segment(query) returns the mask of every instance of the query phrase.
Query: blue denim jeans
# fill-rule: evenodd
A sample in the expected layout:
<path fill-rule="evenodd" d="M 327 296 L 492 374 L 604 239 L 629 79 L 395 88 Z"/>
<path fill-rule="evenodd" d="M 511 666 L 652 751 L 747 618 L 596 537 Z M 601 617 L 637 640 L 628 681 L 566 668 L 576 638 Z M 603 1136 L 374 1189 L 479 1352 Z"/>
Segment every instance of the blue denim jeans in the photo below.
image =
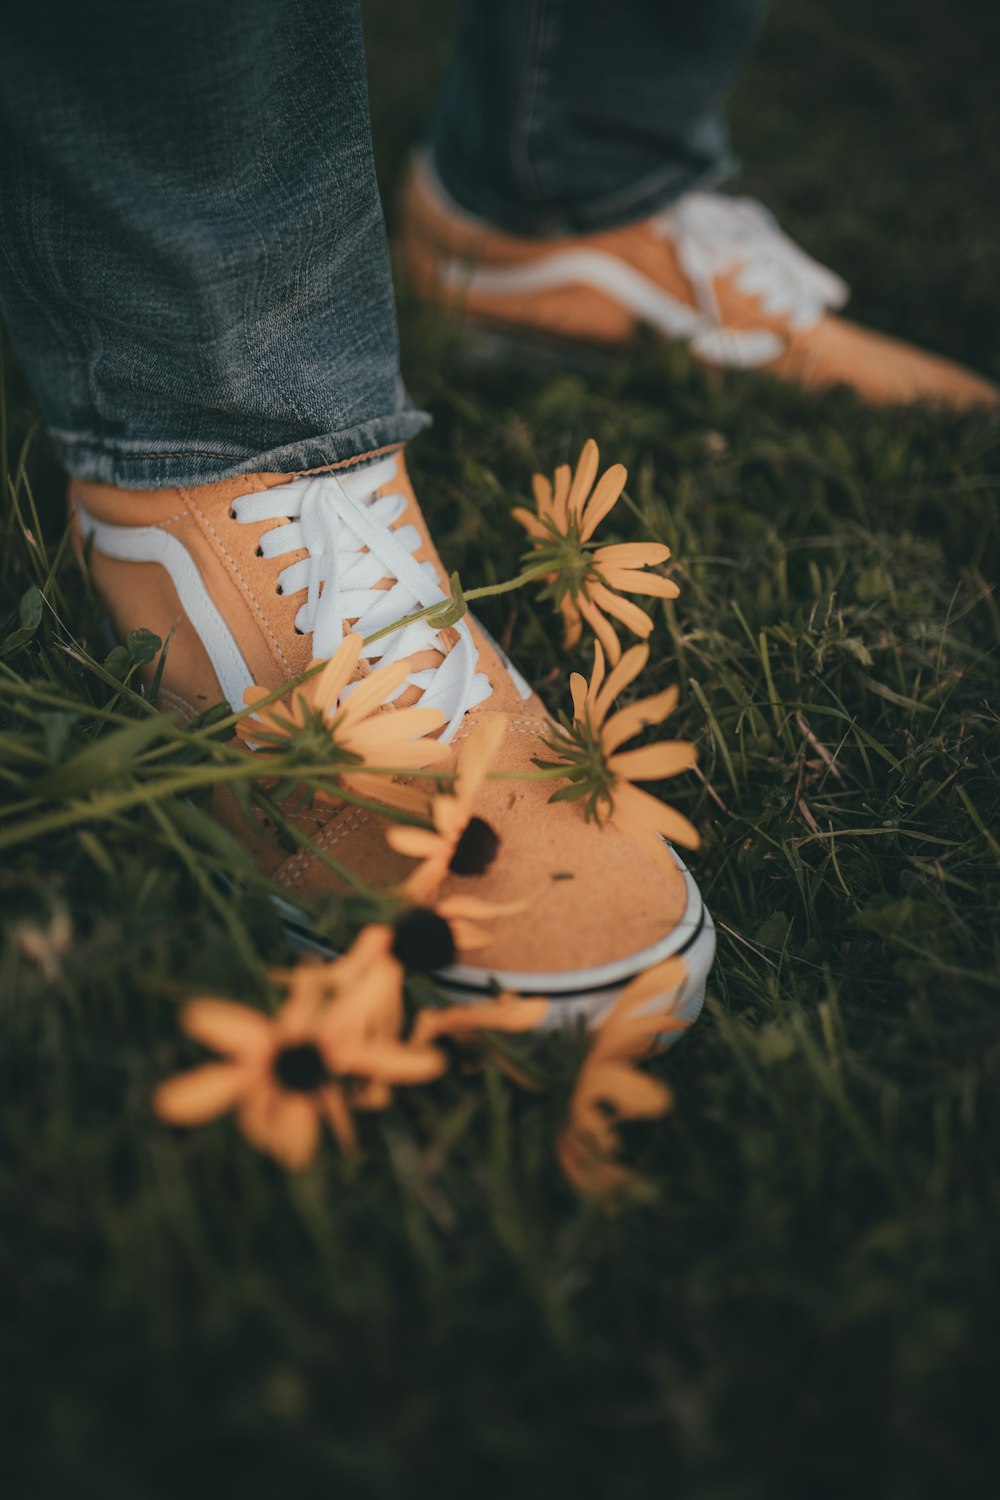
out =
<path fill-rule="evenodd" d="M 456 201 L 513 233 L 539 236 L 600 229 L 648 216 L 691 189 L 715 185 L 734 170 L 723 114 L 724 99 L 747 57 L 766 10 L 767 0 L 502 0 L 465 0 L 460 37 L 430 134 L 437 173 Z"/>
<path fill-rule="evenodd" d="M 0 51 L 0 310 L 64 464 L 81 477 L 139 489 L 198 484 L 241 473 L 316 468 L 409 439 L 430 420 L 411 404 L 400 378 L 394 304 L 382 212 L 373 164 L 359 0 L 43 0 L 32 0 L 4 18 Z M 566 226 L 594 227 L 643 214 L 728 168 L 720 101 L 749 43 L 762 0 L 577 0 L 469 2 L 453 67 L 431 133 L 440 176 L 458 201 L 510 228 L 541 235 Z"/>

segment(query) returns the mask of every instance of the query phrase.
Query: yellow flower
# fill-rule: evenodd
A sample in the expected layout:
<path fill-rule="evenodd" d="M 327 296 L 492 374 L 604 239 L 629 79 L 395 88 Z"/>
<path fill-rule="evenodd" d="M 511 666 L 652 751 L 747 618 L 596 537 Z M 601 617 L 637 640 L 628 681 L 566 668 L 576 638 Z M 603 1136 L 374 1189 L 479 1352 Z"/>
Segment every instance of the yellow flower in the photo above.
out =
<path fill-rule="evenodd" d="M 550 1001 L 541 997 L 523 998 L 506 991 L 493 998 L 474 1003 L 442 1006 L 425 1006 L 417 1013 L 411 1033 L 411 1040 L 420 1043 L 431 1043 L 443 1037 L 449 1037 L 459 1041 L 474 1039 L 480 1032 L 487 1031 L 515 1034 L 533 1030 L 545 1020 L 550 1008 Z"/>
<path fill-rule="evenodd" d="M 558 758 L 554 761 L 535 761 L 540 766 L 562 765 L 570 785 L 557 790 L 552 800 L 583 800 L 587 819 L 606 816 L 673 874 L 677 868 L 659 835 L 690 848 L 699 847 L 699 833 L 684 815 L 634 785 L 635 781 L 667 779 L 693 767 L 697 760 L 696 747 L 684 741 L 666 741 L 622 752 L 619 747 L 648 726 L 662 723 L 675 708 L 679 692 L 675 686 L 651 697 L 634 702 L 608 718 L 608 712 L 618 694 L 640 674 L 648 661 L 649 647 L 643 644 L 630 648 L 605 678 L 605 660 L 600 642 L 595 642 L 595 659 L 590 683 L 578 672 L 570 676 L 575 719 L 552 724 L 545 744 Z"/>
<path fill-rule="evenodd" d="M 686 972 L 683 960 L 677 956 L 651 968 L 628 985 L 600 1024 L 576 1081 L 566 1125 L 557 1143 L 557 1155 L 565 1175 L 581 1194 L 600 1195 L 618 1188 L 633 1175 L 618 1159 L 622 1148 L 617 1129 L 623 1120 L 660 1117 L 672 1107 L 673 1096 L 666 1085 L 637 1070 L 632 1062 L 646 1054 L 661 1032 L 682 1030 L 686 1023 L 661 1011 L 642 1014 L 650 1002 L 682 983 Z"/>
<path fill-rule="evenodd" d="M 496 714 L 484 718 L 470 735 L 459 758 L 452 792 L 436 795 L 431 802 L 432 830 L 395 824 L 386 831 L 387 842 L 398 852 L 421 861 L 403 883 L 403 893 L 415 903 L 432 899 L 449 872 L 462 876 L 482 875 L 493 861 L 499 848 L 499 839 L 491 825 L 472 811 L 475 798 L 503 738 L 507 723 L 506 715 Z"/>
<path fill-rule="evenodd" d="M 287 700 L 278 700 L 239 722 L 236 732 L 259 752 L 296 749 L 306 764 L 327 764 L 341 786 L 351 793 L 416 812 L 424 806 L 423 799 L 411 788 L 392 785 L 386 771 L 403 772 L 418 769 L 449 754 L 448 747 L 428 737 L 445 722 L 439 709 L 413 707 L 389 709 L 388 702 L 413 668 L 409 659 L 376 669 L 356 682 L 351 681 L 358 667 L 363 638 L 355 633 L 349 634 L 321 671 L 292 690 Z M 244 699 L 249 710 L 271 694 L 263 687 L 253 686 L 245 690 Z"/>
<path fill-rule="evenodd" d="M 312 1160 L 319 1141 L 321 1118 L 326 1120 L 345 1154 L 357 1147 L 351 1107 L 377 1108 L 389 1103 L 392 1085 L 424 1083 L 442 1074 L 447 1062 L 435 1048 L 400 1041 L 390 1028 L 368 1025 L 372 1012 L 396 1011 L 399 978 L 394 964 L 371 965 L 362 971 L 355 960 L 326 965 L 324 984 L 318 986 L 315 969 L 301 976 L 294 970 L 289 997 L 273 1017 L 237 1002 L 208 998 L 191 1001 L 182 1012 L 183 1030 L 221 1055 L 224 1061 L 206 1064 L 167 1080 L 154 1093 L 153 1110 L 166 1124 L 196 1126 L 235 1108 L 242 1132 L 252 1144 L 293 1170 L 301 1170 Z M 333 992 L 333 1000 L 324 1004 L 325 992 Z"/>
<path fill-rule="evenodd" d="M 532 477 L 536 512 L 518 506 L 512 513 L 532 538 L 534 550 L 529 556 L 535 562 L 552 562 L 552 571 L 544 574 L 564 619 L 564 640 L 568 649 L 579 643 L 584 619 L 603 644 L 609 661 L 615 663 L 622 653 L 619 639 L 607 616 L 612 616 L 643 639 L 651 633 L 653 621 L 621 592 L 669 599 L 677 597 L 680 590 L 672 580 L 641 570 L 664 563 L 670 556 L 670 549 L 661 543 L 630 543 L 597 547 L 591 537 L 617 502 L 628 476 L 622 464 L 612 465 L 596 483 L 600 452 L 592 439 L 585 442 L 574 474 L 566 464 L 555 471 L 554 484 L 541 474 Z"/>

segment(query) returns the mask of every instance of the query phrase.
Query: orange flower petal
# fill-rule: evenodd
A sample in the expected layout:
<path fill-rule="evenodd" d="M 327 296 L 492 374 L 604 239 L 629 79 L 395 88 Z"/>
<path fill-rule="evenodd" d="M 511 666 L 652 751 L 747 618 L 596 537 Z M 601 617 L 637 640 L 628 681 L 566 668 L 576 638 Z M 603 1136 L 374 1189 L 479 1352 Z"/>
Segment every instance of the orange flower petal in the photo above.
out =
<path fill-rule="evenodd" d="M 403 1021 L 402 970 L 397 961 L 382 955 L 370 965 L 362 966 L 350 957 L 345 961 L 348 965 L 343 985 L 334 999 L 317 1019 L 313 1029 L 314 1039 L 327 1057 L 331 1070 L 336 1071 L 337 1063 L 336 1049 L 346 1042 L 351 1044 L 376 1038 L 396 1038 L 401 1032 Z"/>
<path fill-rule="evenodd" d="M 425 793 L 400 784 L 386 775 L 355 773 L 345 774 L 340 777 L 340 784 L 343 789 L 365 799 L 417 815 L 423 815 L 426 811 L 427 798 Z M 340 800 L 334 794 L 316 792 L 316 801 L 329 804 L 336 803 Z"/>
<path fill-rule="evenodd" d="M 652 1055 L 666 1033 L 684 1030 L 684 1025 L 671 1015 L 657 1016 L 646 1016 L 633 1020 L 624 1020 L 617 1023 L 595 1047 L 593 1056 L 596 1065 L 610 1059 L 622 1061 L 643 1059 Z"/>
<path fill-rule="evenodd" d="M 441 846 L 447 844 L 451 853 L 468 823 L 470 809 L 463 805 L 463 801 L 472 799 L 461 799 L 456 795 L 439 795 L 434 798 L 433 819 Z"/>
<path fill-rule="evenodd" d="M 592 488 L 597 475 L 599 464 L 599 452 L 596 442 L 592 439 L 588 439 L 583 446 L 573 477 L 566 504 L 567 517 L 579 519 L 585 500 Z"/>
<path fill-rule="evenodd" d="M 511 514 L 519 523 L 533 538 L 543 541 L 549 541 L 553 538 L 537 517 L 523 507 L 514 507 Z"/>
<path fill-rule="evenodd" d="M 269 1150 L 290 1171 L 301 1171 L 312 1161 L 318 1145 L 320 1132 L 317 1102 L 311 1096 L 283 1092 L 273 1109 L 269 1127 Z"/>
<path fill-rule="evenodd" d="M 363 757 L 363 766 L 359 767 L 359 772 L 373 776 L 388 776 L 419 771 L 428 764 L 447 756 L 448 748 L 432 740 L 379 738 L 358 733 L 357 738 L 352 737 L 345 748 Z M 350 769 L 341 772 L 341 779 L 346 782 L 351 775 L 359 774 Z"/>
<path fill-rule="evenodd" d="M 611 670 L 599 691 L 596 692 L 592 706 L 592 720 L 595 725 L 603 724 L 608 711 L 615 698 L 641 674 L 649 660 L 650 648 L 643 643 L 629 648 Z"/>
<path fill-rule="evenodd" d="M 627 470 L 620 464 L 614 464 L 606 471 L 597 483 L 582 513 L 580 531 L 581 541 L 587 541 L 601 522 L 607 515 L 618 501 L 627 479 Z"/>
<path fill-rule="evenodd" d="M 356 670 L 364 640 L 360 634 L 352 632 L 345 636 L 341 644 L 329 659 L 321 672 L 305 685 L 310 703 L 318 709 L 332 710 Z M 311 662 L 310 667 L 318 666 L 318 659 Z"/>
<path fill-rule="evenodd" d="M 388 665 L 379 667 L 354 685 L 339 706 L 340 723 L 346 728 L 356 724 L 384 703 L 401 685 L 413 669 L 411 659 L 405 658 Z"/>
<path fill-rule="evenodd" d="M 661 997 L 668 992 L 678 990 L 686 978 L 687 968 L 683 957 L 675 955 L 645 970 L 629 983 L 620 993 L 614 1010 L 622 1015 L 633 1016 L 646 1004 Z M 686 1023 L 674 1020 L 670 1024 L 670 1029 L 683 1028 Z M 654 1017 L 660 1025 L 667 1020 L 661 1011 Z"/>
<path fill-rule="evenodd" d="M 582 622 L 580 612 L 574 601 L 567 596 L 562 599 L 559 606 L 564 621 L 564 645 L 566 649 L 573 649 L 580 641 L 582 634 Z"/>
<path fill-rule="evenodd" d="M 619 830 L 627 835 L 653 859 L 670 878 L 680 879 L 680 873 L 666 844 L 641 810 L 638 812 L 627 804 L 624 794 L 628 789 L 623 786 L 616 791 L 611 819 Z"/>
<path fill-rule="evenodd" d="M 675 710 L 679 695 L 679 690 L 675 684 L 661 693 L 631 704 L 614 714 L 604 725 L 601 740 L 606 755 L 611 755 L 619 746 L 639 733 L 642 729 L 660 724 Z"/>
<path fill-rule="evenodd" d="M 253 707 L 257 703 L 270 696 L 270 690 L 262 686 L 253 684 L 244 689 L 244 704 L 249 707 Z"/>
<path fill-rule="evenodd" d="M 624 991 L 609 1014 L 600 1022 L 595 1041 L 588 1059 L 588 1065 L 594 1068 L 611 1059 L 632 1060 L 647 1056 L 665 1032 L 673 1032 L 684 1029 L 684 1023 L 671 1014 L 659 1010 L 649 1011 L 650 1002 L 662 1000 L 668 981 L 657 982 L 652 993 L 641 998 L 626 996 Z"/>
<path fill-rule="evenodd" d="M 240 1128 L 250 1143 L 260 1150 L 270 1151 L 270 1117 L 277 1100 L 278 1086 L 268 1073 L 258 1080 L 255 1086 L 242 1102 L 239 1114 Z"/>
<path fill-rule="evenodd" d="M 552 505 L 552 518 L 558 530 L 565 534 L 569 524 L 568 501 L 572 482 L 570 465 L 563 464 L 556 469 L 554 477 L 554 485 Z"/>
<path fill-rule="evenodd" d="M 664 1083 L 623 1063 L 609 1061 L 601 1064 L 591 1084 L 592 1097 L 597 1098 L 622 1118 L 655 1118 L 667 1112 L 672 1104 L 672 1093 Z"/>
<path fill-rule="evenodd" d="M 642 833 L 645 846 L 650 848 L 657 843 L 656 835 L 661 834 L 671 841 L 692 849 L 700 847 L 700 836 L 690 821 L 672 807 L 638 788 L 623 782 L 615 788 L 613 819 L 622 829 L 638 839 Z M 657 856 L 661 853 L 667 856 L 665 862 L 676 872 L 676 864 L 663 845 L 659 842 Z"/>
<path fill-rule="evenodd" d="M 606 762 L 608 769 L 616 775 L 630 781 L 641 780 L 663 780 L 690 769 L 697 763 L 698 755 L 695 745 L 684 741 L 662 741 L 655 744 L 612 755 Z"/>
<path fill-rule="evenodd" d="M 394 825 L 386 830 L 386 842 L 397 852 L 414 859 L 424 859 L 436 853 L 442 847 L 442 840 L 440 835 L 429 830 L 405 825 Z"/>
<path fill-rule="evenodd" d="M 550 1008 L 550 1001 L 540 998 L 527 999 L 506 995 L 492 1000 L 436 1008 L 427 1006 L 421 1009 L 415 1018 L 412 1034 L 413 1040 L 423 1042 L 432 1041 L 441 1036 L 463 1036 L 483 1030 L 517 1033 L 533 1030 L 545 1020 Z"/>
<path fill-rule="evenodd" d="M 456 894 L 446 897 L 437 903 L 435 910 L 447 920 L 453 918 L 485 919 L 516 914 L 524 910 L 529 905 L 527 897 L 505 903 L 493 903 L 476 896 Z"/>
<path fill-rule="evenodd" d="M 444 716 L 440 709 L 415 705 L 370 715 L 361 723 L 352 726 L 347 737 L 351 744 L 358 738 L 410 741 L 431 733 L 444 723 Z"/>
<path fill-rule="evenodd" d="M 237 725 L 237 733 L 246 741 L 253 744 L 266 744 L 269 739 L 285 740 L 305 723 L 301 702 L 288 703 L 279 700 L 256 716 L 240 720 Z M 260 697 L 268 696 L 267 692 L 262 690 Z"/>
<path fill-rule="evenodd" d="M 152 1110 L 160 1120 L 173 1125 L 194 1126 L 207 1122 L 233 1108 L 251 1085 L 253 1074 L 243 1067 L 227 1063 L 212 1063 L 177 1075 L 161 1084 L 153 1093 Z"/>
<path fill-rule="evenodd" d="M 597 581 L 588 581 L 588 591 L 591 599 L 597 607 L 613 617 L 619 620 L 637 635 L 644 639 L 652 632 L 653 620 L 629 600 L 613 592 Z"/>
<path fill-rule="evenodd" d="M 596 548 L 592 555 L 595 562 L 617 568 L 629 569 L 660 565 L 671 557 L 671 549 L 664 544 L 639 542 L 612 544 Z"/>
<path fill-rule="evenodd" d="M 604 651 L 599 640 L 594 641 L 594 659 L 588 691 L 588 698 L 594 703 L 605 679 L 606 667 Z"/>
<path fill-rule="evenodd" d="M 348 950 L 343 961 L 363 970 L 371 965 L 388 960 L 395 963 L 390 957 L 394 935 L 392 927 L 388 924 L 372 923 L 361 930 Z"/>
<path fill-rule="evenodd" d="M 461 800 L 470 799 L 484 778 L 502 743 L 507 728 L 508 716 L 498 713 L 491 713 L 483 717 L 471 732 L 459 757 L 455 795 Z"/>
<path fill-rule="evenodd" d="M 588 687 L 586 679 L 579 673 L 573 672 L 570 677 L 570 686 L 572 698 L 574 719 L 582 722 L 587 701 Z"/>
<path fill-rule="evenodd" d="M 449 920 L 449 925 L 456 948 L 459 953 L 467 953 L 489 946 L 491 938 L 488 932 L 471 921 L 463 918 L 454 918 Z"/>
<path fill-rule="evenodd" d="M 344 1046 L 339 1053 L 339 1071 L 383 1083 L 404 1085 L 425 1083 L 439 1077 L 447 1068 L 447 1058 L 436 1048 L 392 1041 L 378 1041 Z"/>
<path fill-rule="evenodd" d="M 672 580 L 653 573 L 646 573 L 629 569 L 596 565 L 599 574 L 606 584 L 612 588 L 651 597 L 671 599 L 678 597 L 680 593 L 678 585 Z"/>
<path fill-rule="evenodd" d="M 422 709 L 414 707 L 371 718 L 350 728 L 343 736 L 337 735 L 337 741 L 346 749 L 363 757 L 367 766 L 414 768 L 445 758 L 450 752 L 448 747 L 435 740 L 422 737 L 430 730 L 438 728 L 443 722 L 443 716 L 438 709 Z"/>
<path fill-rule="evenodd" d="M 406 878 L 402 886 L 402 892 L 408 902 L 415 905 L 433 905 L 436 896 L 448 873 L 448 865 L 450 858 L 450 851 L 446 851 L 442 856 L 426 860 Z"/>
<path fill-rule="evenodd" d="M 581 594 L 576 601 L 580 613 L 589 625 L 602 645 L 611 664 L 617 663 L 621 656 L 621 645 L 614 629 L 595 605 Z"/>
<path fill-rule="evenodd" d="M 237 1002 L 211 998 L 201 998 L 187 1003 L 181 1012 L 180 1026 L 187 1035 L 220 1053 L 240 1057 L 256 1058 L 267 1052 L 273 1044 L 273 1021 L 264 1013 Z"/>
<path fill-rule="evenodd" d="M 536 509 L 539 516 L 544 516 L 551 512 L 553 500 L 553 490 L 552 485 L 546 476 L 540 473 L 535 473 L 532 478 L 532 489 L 536 505 Z"/>
<path fill-rule="evenodd" d="M 386 1109 L 391 1105 L 393 1097 L 392 1089 L 389 1085 L 379 1082 L 361 1082 L 354 1080 L 352 1090 L 352 1105 L 355 1110 L 364 1111 L 374 1111 Z"/>

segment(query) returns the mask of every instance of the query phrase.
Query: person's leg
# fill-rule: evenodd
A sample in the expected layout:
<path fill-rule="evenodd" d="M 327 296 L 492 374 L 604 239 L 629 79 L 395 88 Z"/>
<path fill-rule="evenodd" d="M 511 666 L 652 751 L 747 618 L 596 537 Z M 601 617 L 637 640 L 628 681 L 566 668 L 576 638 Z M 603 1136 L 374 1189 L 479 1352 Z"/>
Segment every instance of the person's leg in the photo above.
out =
<path fill-rule="evenodd" d="M 79 477 L 136 489 L 200 484 L 243 472 L 307 470 L 406 440 L 427 423 L 408 401 L 399 376 L 393 293 L 372 156 L 359 0 L 177 0 L 143 7 L 121 0 L 39 0 L 5 17 L 0 58 L 0 310 L 66 468 Z"/>
<path fill-rule="evenodd" d="M 733 169 L 721 107 L 756 32 L 766 0 L 620 0 L 615 6 L 599 0 L 511 0 L 502 6 L 467 0 L 459 46 L 431 129 L 429 147 L 414 160 L 404 192 L 401 241 L 410 278 L 417 292 L 490 327 L 577 344 L 627 348 L 643 325 L 670 341 L 685 340 L 696 360 L 709 365 L 763 370 L 810 389 L 849 384 L 868 402 L 901 403 L 923 400 L 958 408 L 998 404 L 1000 393 L 991 383 L 957 365 L 833 315 L 849 296 L 844 282 L 797 247 L 760 204 L 713 190 Z"/>
<path fill-rule="evenodd" d="M 711 924 L 692 880 L 652 834 L 585 819 L 582 805 L 549 800 L 551 782 L 528 779 L 553 727 L 540 702 L 469 616 L 445 625 L 422 613 L 449 600 L 450 584 L 410 485 L 400 444 L 426 421 L 407 405 L 399 383 L 390 280 L 371 154 L 357 1 L 297 0 L 159 0 L 154 15 L 98 0 L 80 18 L 61 6 L 59 35 L 22 18 L 0 65 L 3 106 L 3 302 L 17 345 L 70 471 L 74 544 L 121 640 L 151 630 L 164 649 L 141 677 L 161 708 L 188 722 L 223 702 L 251 714 L 265 695 L 302 676 L 315 658 L 340 658 L 333 673 L 312 678 L 308 760 L 315 762 L 315 718 L 323 717 L 336 741 L 330 764 L 364 776 L 365 761 L 456 770 L 458 746 L 481 728 L 513 779 L 491 783 L 488 832 L 506 855 L 479 869 L 442 872 L 443 894 L 496 903 L 496 922 L 469 964 L 443 914 L 408 911 L 430 937 L 435 968 L 461 958 L 458 995 L 488 997 L 499 980 L 553 996 L 553 1016 L 601 1015 L 629 977 L 656 964 L 646 1001 L 693 1020 L 713 948 Z M 220 794 L 217 809 L 281 892 L 301 932 L 305 903 L 346 890 L 338 870 L 395 893 L 414 862 L 390 846 L 375 801 L 424 809 L 423 797 L 383 779 L 342 783 L 346 794 L 257 804 Z M 588 444 L 573 487 L 581 502 L 597 478 L 597 450 Z M 359 691 L 380 716 L 348 743 L 351 713 L 364 717 Z M 618 614 L 640 636 L 653 624 L 621 600 Z M 656 827 L 689 827 L 665 808 Z M 526 920 L 523 894 L 544 895 Z M 349 788 L 375 799 L 358 807 Z M 659 578 L 645 592 L 664 596 Z"/>
<path fill-rule="evenodd" d="M 621 0 L 612 6 L 596 0 L 570 4 L 563 0 L 510 0 L 502 6 L 466 0 L 458 46 L 431 128 L 434 165 L 448 192 L 460 205 L 514 234 L 552 234 L 600 229 L 647 215 L 697 186 L 716 184 L 733 169 L 722 111 L 723 101 L 749 52 L 767 0 L 718 0 L 695 4 L 672 0 Z"/>

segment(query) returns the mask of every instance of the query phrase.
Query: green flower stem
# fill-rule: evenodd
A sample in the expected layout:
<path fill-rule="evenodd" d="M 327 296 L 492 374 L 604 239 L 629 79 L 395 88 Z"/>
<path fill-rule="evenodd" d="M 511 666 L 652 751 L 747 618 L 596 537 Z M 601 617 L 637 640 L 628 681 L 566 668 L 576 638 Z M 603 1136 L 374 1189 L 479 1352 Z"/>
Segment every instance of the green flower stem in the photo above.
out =
<path fill-rule="evenodd" d="M 226 765 L 213 764 L 186 768 L 179 774 L 105 793 L 90 800 L 22 820 L 0 833 L 0 850 L 11 848 L 56 831 L 109 818 L 134 807 L 157 804 L 174 795 L 185 795 L 217 785 L 260 780 L 262 775 L 277 779 L 292 778 L 313 790 L 328 790 L 344 803 L 403 824 L 425 828 L 430 826 L 425 819 L 356 794 L 341 786 L 329 787 L 330 766 L 283 766 L 273 763 L 262 767 L 256 758 L 240 756 Z M 546 780 L 566 776 L 565 768 L 555 767 L 524 771 L 496 772 L 489 779 Z M 396 776 L 412 774 L 399 769 L 365 766 L 365 774 Z M 435 773 L 442 779 L 455 779 L 453 773 Z"/>
<path fill-rule="evenodd" d="M 487 780 L 517 780 L 536 781 L 563 778 L 574 768 L 568 764 L 564 765 L 526 770 L 495 771 L 488 773 Z"/>
<path fill-rule="evenodd" d="M 9 848 L 60 829 L 102 820 L 129 808 L 157 803 L 173 795 L 183 795 L 215 785 L 258 780 L 263 775 L 281 779 L 282 766 L 278 765 L 261 766 L 256 760 L 247 758 L 243 764 L 236 763 L 224 768 L 214 765 L 191 767 L 175 777 L 164 776 L 158 783 L 134 785 L 117 792 L 108 792 L 91 800 L 25 820 L 0 834 L 0 849 Z M 337 799 L 364 810 L 418 827 L 428 827 L 425 821 L 401 810 L 390 808 L 336 786 L 335 792 Z M 330 767 L 321 765 L 310 767 L 293 766 L 287 769 L 289 775 L 302 784 L 321 783 L 315 790 L 329 790 Z M 378 768 L 374 774 L 405 775 L 406 771 Z"/>
<path fill-rule="evenodd" d="M 519 588 L 551 571 L 551 564 L 547 563 L 527 569 L 513 579 L 499 584 L 479 587 L 468 591 L 462 590 L 461 598 L 464 605 L 482 598 L 501 595 Z M 386 636 L 438 613 L 447 607 L 447 600 L 443 600 L 413 613 L 377 631 L 364 639 L 366 646 Z"/>

